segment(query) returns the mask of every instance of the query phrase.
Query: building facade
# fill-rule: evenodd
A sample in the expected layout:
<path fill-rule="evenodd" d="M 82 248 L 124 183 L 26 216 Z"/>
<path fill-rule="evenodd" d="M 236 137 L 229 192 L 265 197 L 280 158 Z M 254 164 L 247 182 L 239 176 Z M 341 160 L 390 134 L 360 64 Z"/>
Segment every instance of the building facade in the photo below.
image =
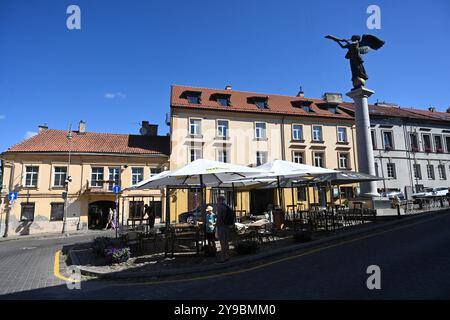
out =
<path fill-rule="evenodd" d="M 450 187 L 450 181 L 448 176 L 450 172 L 450 112 L 439 112 L 432 108 L 425 110 L 403 108 L 393 104 L 378 103 L 370 107 L 372 145 L 374 150 L 375 164 L 377 175 L 385 179 L 378 182 L 379 192 L 392 190 L 405 192 L 405 187 L 412 187 L 414 192 L 420 192 L 426 188 L 443 187 Z"/>
<path fill-rule="evenodd" d="M 105 227 L 109 212 L 115 209 L 118 202 L 119 219 L 126 223 L 128 219 L 142 219 L 143 204 L 149 204 L 159 217 L 163 204 L 160 190 L 122 191 L 118 196 L 114 192 L 114 186 L 120 186 L 122 190 L 168 167 L 169 149 L 169 136 L 157 136 L 157 126 L 143 122 L 142 135 L 115 134 L 86 132 L 85 124 L 81 121 L 78 131 L 53 130 L 41 126 L 38 134 L 10 148 L 1 155 L 3 159 L 3 181 L 1 196 L 3 200 L 0 209 L 2 213 L 1 231 L 4 232 L 6 215 L 9 215 L 8 235 L 18 235 L 45 232 L 61 232 L 64 218 L 65 199 L 67 195 L 67 230 L 89 228 L 100 229 Z M 9 192 L 18 192 L 18 198 L 11 206 L 7 198 Z"/>
<path fill-rule="evenodd" d="M 224 90 L 178 86 L 173 86 L 171 94 L 171 115 L 170 119 L 171 153 L 170 162 L 172 170 L 185 165 L 191 161 L 202 158 L 248 166 L 256 166 L 277 159 L 285 160 L 328 168 L 344 170 L 358 170 L 355 148 L 355 133 L 354 118 L 345 110 L 341 109 L 339 105 L 342 101 L 342 96 L 338 94 L 325 94 L 323 99 L 306 99 L 301 91 L 297 96 L 286 96 L 248 92 L 235 91 L 228 87 Z M 273 190 L 256 190 L 239 194 L 237 202 L 238 209 L 247 212 L 260 212 L 265 210 L 268 204 L 280 205 Z M 172 219 L 182 212 L 191 210 L 197 206 L 195 191 L 176 190 L 177 200 L 171 207 Z M 290 191 L 286 190 L 284 198 L 286 206 L 293 203 L 306 202 L 305 191 L 300 190 L 293 198 Z M 215 197 L 211 195 L 207 196 L 207 201 L 213 202 Z M 319 193 L 317 197 L 325 197 Z"/>

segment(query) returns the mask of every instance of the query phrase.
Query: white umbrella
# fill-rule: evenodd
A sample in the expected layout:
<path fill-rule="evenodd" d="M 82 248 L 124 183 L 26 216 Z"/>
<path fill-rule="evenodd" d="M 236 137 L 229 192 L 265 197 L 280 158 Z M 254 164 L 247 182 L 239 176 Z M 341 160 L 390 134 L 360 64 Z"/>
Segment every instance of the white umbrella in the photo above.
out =
<path fill-rule="evenodd" d="M 161 187 L 162 186 L 166 186 L 159 183 L 163 181 L 162 177 L 163 178 L 165 178 L 172 172 L 167 170 L 159 173 L 150 177 L 150 178 L 144 180 L 130 187 L 125 189 L 126 190 L 134 190 L 153 189 L 157 189 Z"/>
<path fill-rule="evenodd" d="M 311 176 L 340 172 L 335 170 L 318 167 L 282 160 L 274 160 L 274 161 L 266 163 L 256 168 L 266 172 L 252 178 L 269 178 L 273 177 L 275 178 L 280 177 L 278 178 L 284 177 L 289 178 Z"/>

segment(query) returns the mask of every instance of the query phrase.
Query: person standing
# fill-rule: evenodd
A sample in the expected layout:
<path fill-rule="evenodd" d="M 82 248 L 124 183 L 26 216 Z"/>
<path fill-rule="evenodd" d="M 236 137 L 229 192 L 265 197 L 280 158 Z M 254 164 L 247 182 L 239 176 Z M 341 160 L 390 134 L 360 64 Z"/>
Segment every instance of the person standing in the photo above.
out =
<path fill-rule="evenodd" d="M 229 260 L 229 245 L 231 228 L 228 221 L 227 216 L 231 210 L 225 203 L 225 199 L 222 195 L 218 197 L 216 228 L 217 238 L 219 239 L 221 248 L 221 257 L 219 262 L 224 262 Z"/>
<path fill-rule="evenodd" d="M 212 206 L 207 206 L 206 211 L 206 231 L 207 249 L 207 253 L 211 255 L 215 255 L 216 251 L 215 237 L 216 223 L 216 214 L 214 214 Z"/>
<path fill-rule="evenodd" d="M 144 207 L 144 214 L 145 214 L 147 219 L 149 219 L 149 223 L 150 229 L 152 229 L 154 228 L 155 220 L 155 214 L 151 207 L 147 204 L 145 204 Z"/>

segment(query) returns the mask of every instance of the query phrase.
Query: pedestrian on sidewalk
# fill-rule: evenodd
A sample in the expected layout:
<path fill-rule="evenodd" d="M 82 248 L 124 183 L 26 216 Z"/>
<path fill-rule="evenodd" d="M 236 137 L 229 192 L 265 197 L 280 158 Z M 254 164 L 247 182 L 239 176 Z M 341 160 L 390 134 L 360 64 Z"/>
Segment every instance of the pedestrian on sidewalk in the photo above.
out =
<path fill-rule="evenodd" d="M 206 254 L 209 255 L 215 255 L 216 253 L 216 242 L 215 244 L 216 239 L 215 235 L 216 227 L 216 215 L 213 211 L 213 207 L 211 206 L 207 206 L 206 211 L 206 241 L 207 239 Z"/>
<path fill-rule="evenodd" d="M 217 202 L 218 202 L 217 209 L 217 215 L 216 228 L 217 238 L 219 239 L 221 248 L 221 257 L 219 262 L 225 262 L 229 260 L 229 243 L 231 236 L 231 229 L 234 225 L 234 221 L 232 209 L 228 207 L 225 203 L 225 199 L 223 196 L 219 196 Z"/>

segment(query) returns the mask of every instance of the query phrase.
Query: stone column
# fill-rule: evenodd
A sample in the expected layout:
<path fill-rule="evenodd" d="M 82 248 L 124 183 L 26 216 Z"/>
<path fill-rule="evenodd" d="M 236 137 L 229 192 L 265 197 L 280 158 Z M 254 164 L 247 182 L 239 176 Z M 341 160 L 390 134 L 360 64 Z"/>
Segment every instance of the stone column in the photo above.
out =
<path fill-rule="evenodd" d="M 375 175 L 375 170 L 373 149 L 371 139 L 371 134 L 369 113 L 368 104 L 368 98 L 375 92 L 364 87 L 351 89 L 353 90 L 346 94 L 354 100 L 355 110 L 356 135 L 358 162 L 359 171 L 366 174 Z M 370 182 L 366 182 L 360 183 L 361 190 L 360 195 L 363 197 L 373 198 L 379 195 L 377 191 L 377 184 L 375 180 Z"/>

